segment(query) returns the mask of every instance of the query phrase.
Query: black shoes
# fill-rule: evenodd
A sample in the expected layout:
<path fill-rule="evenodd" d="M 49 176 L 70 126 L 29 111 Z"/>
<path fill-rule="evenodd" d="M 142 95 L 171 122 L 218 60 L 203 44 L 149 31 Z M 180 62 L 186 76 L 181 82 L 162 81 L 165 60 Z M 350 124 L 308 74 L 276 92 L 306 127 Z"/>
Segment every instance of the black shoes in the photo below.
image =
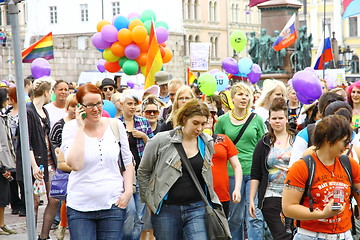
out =
<path fill-rule="evenodd" d="M 19 214 L 19 210 L 15 209 L 12 209 L 11 214 L 14 215 L 18 215 Z"/>
<path fill-rule="evenodd" d="M 26 211 L 24 210 L 19 210 L 19 217 L 26 217 Z"/>

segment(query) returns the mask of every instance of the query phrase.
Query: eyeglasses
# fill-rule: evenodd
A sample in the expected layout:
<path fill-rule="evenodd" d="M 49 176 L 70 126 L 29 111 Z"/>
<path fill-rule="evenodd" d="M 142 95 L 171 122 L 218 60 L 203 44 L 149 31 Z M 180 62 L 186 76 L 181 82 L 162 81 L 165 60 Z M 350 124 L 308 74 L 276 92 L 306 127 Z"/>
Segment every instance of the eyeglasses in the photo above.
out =
<path fill-rule="evenodd" d="M 178 98 L 178 101 L 181 101 L 186 102 L 192 99 L 188 97 L 181 97 L 183 98 Z"/>
<path fill-rule="evenodd" d="M 349 145 L 350 144 L 352 140 L 350 139 L 351 140 L 346 140 L 344 141 L 344 145 L 345 147 Z"/>
<path fill-rule="evenodd" d="M 99 108 L 103 108 L 102 107 L 104 104 L 102 100 L 101 102 L 100 102 L 96 104 L 91 104 L 87 105 L 81 104 L 82 106 L 89 110 L 91 110 L 95 108 L 95 107 Z"/>
<path fill-rule="evenodd" d="M 104 92 L 108 91 L 112 91 L 115 89 L 112 87 L 103 87 L 102 89 Z"/>
<path fill-rule="evenodd" d="M 158 115 L 159 113 L 159 111 L 157 110 L 146 110 L 144 111 L 146 115 L 153 115 L 151 114 L 155 115 Z"/>

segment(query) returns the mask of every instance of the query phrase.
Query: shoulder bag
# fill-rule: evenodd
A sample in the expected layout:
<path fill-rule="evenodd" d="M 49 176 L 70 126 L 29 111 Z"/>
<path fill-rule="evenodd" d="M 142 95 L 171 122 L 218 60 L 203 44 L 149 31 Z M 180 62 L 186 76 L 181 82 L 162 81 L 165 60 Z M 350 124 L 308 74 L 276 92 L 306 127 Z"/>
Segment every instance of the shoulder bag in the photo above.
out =
<path fill-rule="evenodd" d="M 249 124 L 253 118 L 254 118 L 256 114 L 255 113 L 251 113 L 247 120 L 246 121 L 244 125 L 239 132 L 236 138 L 234 139 L 236 140 L 233 140 L 234 145 L 236 145 L 238 141 L 239 141 L 246 129 Z"/>

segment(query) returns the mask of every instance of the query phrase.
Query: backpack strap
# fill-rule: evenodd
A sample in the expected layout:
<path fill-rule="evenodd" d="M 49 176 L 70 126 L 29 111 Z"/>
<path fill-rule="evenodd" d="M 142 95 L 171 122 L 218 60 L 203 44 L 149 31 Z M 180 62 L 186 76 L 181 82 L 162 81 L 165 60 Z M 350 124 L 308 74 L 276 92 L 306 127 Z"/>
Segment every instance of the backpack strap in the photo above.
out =
<path fill-rule="evenodd" d="M 302 204 L 304 200 L 304 197 L 307 196 L 309 197 L 310 211 L 313 212 L 313 201 L 314 203 L 311 193 L 311 189 L 314 179 L 315 175 L 316 165 L 315 161 L 311 155 L 307 155 L 303 157 L 302 160 L 305 161 L 306 165 L 308 169 L 308 177 L 306 182 L 305 187 L 304 193 L 300 201 L 300 204 Z"/>
<path fill-rule="evenodd" d="M 312 137 L 316 124 L 314 123 L 310 124 L 307 125 L 308 141 L 308 147 L 312 146 Z"/>
<path fill-rule="evenodd" d="M 112 131 L 115 137 L 117 142 L 118 142 L 119 148 L 119 156 L 118 161 L 119 167 L 121 172 L 126 171 L 125 165 L 122 156 L 121 148 L 120 137 L 120 133 L 118 123 L 119 120 L 115 118 L 109 118 L 109 123 Z"/>

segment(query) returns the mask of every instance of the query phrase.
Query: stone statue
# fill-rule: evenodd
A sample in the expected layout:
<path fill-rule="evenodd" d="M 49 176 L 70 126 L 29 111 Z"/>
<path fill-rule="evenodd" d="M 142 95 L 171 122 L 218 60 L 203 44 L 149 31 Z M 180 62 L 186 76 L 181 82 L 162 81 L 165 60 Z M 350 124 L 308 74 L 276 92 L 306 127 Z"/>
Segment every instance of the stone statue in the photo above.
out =
<path fill-rule="evenodd" d="M 251 32 L 250 35 L 249 41 L 250 43 L 250 47 L 248 51 L 248 53 L 250 56 L 253 62 L 254 63 L 258 64 L 258 53 L 259 41 L 255 36 L 255 32 Z"/>
<path fill-rule="evenodd" d="M 283 60 L 286 54 L 286 49 L 284 48 L 279 51 L 275 51 L 272 46 L 273 46 L 273 44 L 277 39 L 279 35 L 279 31 L 278 30 L 274 30 L 274 37 L 270 38 L 270 45 L 268 54 L 269 66 L 269 72 L 281 72 L 281 68 L 282 68 L 284 63 Z"/>
<path fill-rule="evenodd" d="M 305 69 L 305 68 L 310 66 L 311 64 L 311 49 L 313 45 L 312 42 L 312 33 L 308 36 L 306 36 L 307 27 L 306 26 L 302 26 L 299 31 L 300 33 L 295 45 L 295 52 L 292 54 L 291 59 L 292 65 L 294 69 L 294 72 Z"/>
<path fill-rule="evenodd" d="M 261 34 L 258 39 L 259 40 L 258 57 L 258 64 L 264 72 L 265 71 L 268 69 L 268 55 L 270 40 L 271 37 L 270 36 L 266 34 L 266 29 L 261 29 Z"/>

